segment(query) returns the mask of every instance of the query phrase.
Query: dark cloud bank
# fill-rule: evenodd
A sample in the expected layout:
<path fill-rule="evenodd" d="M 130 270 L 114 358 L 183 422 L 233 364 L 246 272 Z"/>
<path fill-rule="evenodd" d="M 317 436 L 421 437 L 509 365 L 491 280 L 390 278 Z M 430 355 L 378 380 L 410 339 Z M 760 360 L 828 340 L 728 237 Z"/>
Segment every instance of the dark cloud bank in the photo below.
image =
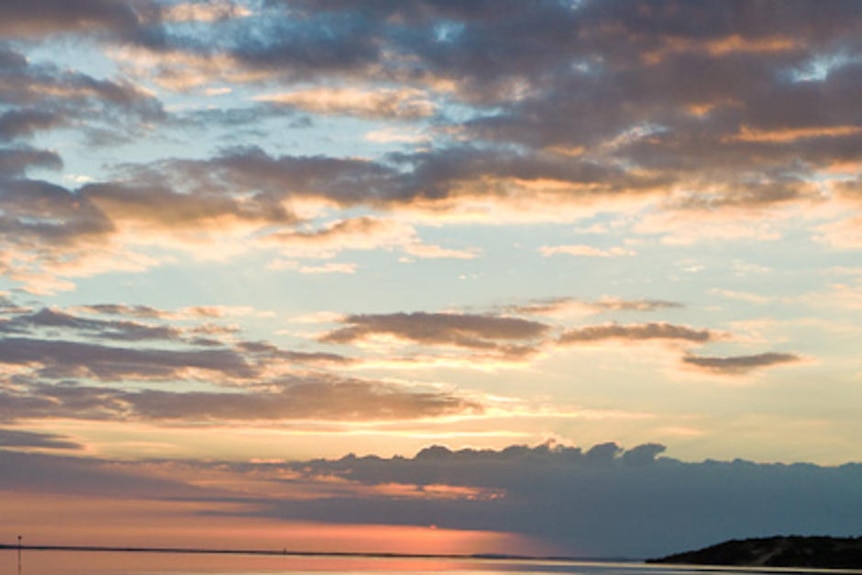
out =
<path fill-rule="evenodd" d="M 541 446 L 534 448 L 514 446 L 499 452 L 466 450 L 453 452 L 441 447 L 426 449 L 412 459 L 344 458 L 337 461 L 306 462 L 295 467 L 371 484 L 398 482 L 427 486 L 436 483 L 503 491 L 503 498 L 439 501 L 346 498 L 329 502 L 287 502 L 262 506 L 265 513 L 277 516 L 340 521 L 376 521 L 477 529 L 501 529 L 541 537 L 575 553 L 640 557 L 709 544 L 728 538 L 779 533 L 857 534 L 862 506 L 862 466 L 820 467 L 813 465 L 758 464 L 744 461 L 688 463 L 657 457 L 665 448 L 651 443 L 626 451 L 614 444 L 602 444 L 585 451 L 575 448 Z"/>
<path fill-rule="evenodd" d="M 346 457 L 340 459 L 277 463 L 196 462 L 147 462 L 141 465 L 88 459 L 0 451 L 0 489 L 45 490 L 63 493 L 106 493 L 126 497 L 189 498 L 211 502 L 213 514 L 234 513 L 220 510 L 220 502 L 244 502 L 242 515 L 290 520 L 437 526 L 442 528 L 500 530 L 538 537 L 576 555 L 646 557 L 707 545 L 724 539 L 777 534 L 857 535 L 862 508 L 862 464 L 829 467 L 805 464 L 765 464 L 739 460 L 690 463 L 660 456 L 665 447 L 649 443 L 625 451 L 613 442 L 584 449 L 554 445 L 514 446 L 501 450 L 451 450 L 438 446 L 427 448 L 412 458 Z M 256 478 L 269 477 L 281 484 L 321 485 L 317 498 L 278 499 L 218 492 L 148 477 L 146 470 L 158 465 L 190 465 L 198 474 L 218 470 Z M 399 495 L 369 495 L 369 488 L 394 485 L 412 486 L 412 491 L 398 490 Z M 464 488 L 460 496 L 438 497 L 441 485 Z M 334 478 L 341 480 L 336 494 L 325 495 Z M 345 486 L 363 487 L 361 495 L 351 496 Z"/>

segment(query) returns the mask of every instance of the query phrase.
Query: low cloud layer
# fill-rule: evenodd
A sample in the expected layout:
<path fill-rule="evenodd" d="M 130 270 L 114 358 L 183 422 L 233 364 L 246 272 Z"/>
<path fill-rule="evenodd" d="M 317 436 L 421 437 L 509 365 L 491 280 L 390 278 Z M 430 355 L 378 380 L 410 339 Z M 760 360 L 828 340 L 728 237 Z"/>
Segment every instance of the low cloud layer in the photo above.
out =
<path fill-rule="evenodd" d="M 502 531 L 542 538 L 562 553 L 594 557 L 650 557 L 711 544 L 722 540 L 779 533 L 851 535 L 857 531 L 856 518 L 862 510 L 862 467 L 853 463 L 829 468 L 806 464 L 759 464 L 741 460 L 689 463 L 662 456 L 665 447 L 651 443 L 627 449 L 608 442 L 586 449 L 557 445 L 513 446 L 500 450 L 452 450 L 439 446 L 427 448 L 410 458 L 346 457 L 340 459 L 285 462 L 231 462 L 151 461 L 140 463 L 0 452 L 0 488 L 72 494 L 87 493 L 207 502 L 210 519 L 236 515 L 290 521 L 320 521 L 349 524 L 435 525 L 439 528 Z M 254 481 L 254 496 L 242 489 L 245 481 Z M 242 502 L 241 510 L 225 506 Z"/>

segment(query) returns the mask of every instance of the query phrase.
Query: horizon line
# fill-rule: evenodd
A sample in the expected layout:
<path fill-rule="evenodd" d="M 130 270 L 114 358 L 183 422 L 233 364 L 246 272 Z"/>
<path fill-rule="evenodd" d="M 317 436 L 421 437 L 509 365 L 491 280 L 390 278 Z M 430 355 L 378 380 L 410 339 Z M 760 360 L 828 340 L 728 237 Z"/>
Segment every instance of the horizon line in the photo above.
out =
<path fill-rule="evenodd" d="M 52 544 L 32 545 L 0 543 L 0 550 L 59 551 L 94 552 L 127 552 L 150 553 L 203 554 L 278 556 L 309 557 L 341 557 L 374 558 L 487 560 L 538 561 L 579 562 L 589 561 L 602 562 L 634 562 L 645 563 L 644 559 L 616 557 L 595 557 L 553 556 L 489 553 L 462 554 L 452 553 L 415 553 L 372 551 L 327 551 L 276 549 L 224 549 L 185 547 L 151 547 L 91 545 L 58 545 Z"/>

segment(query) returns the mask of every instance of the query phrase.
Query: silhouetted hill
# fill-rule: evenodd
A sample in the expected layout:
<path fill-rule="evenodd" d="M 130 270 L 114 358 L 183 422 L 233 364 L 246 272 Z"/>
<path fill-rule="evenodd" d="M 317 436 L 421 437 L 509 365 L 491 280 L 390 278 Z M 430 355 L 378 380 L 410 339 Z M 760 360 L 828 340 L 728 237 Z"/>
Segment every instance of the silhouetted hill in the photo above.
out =
<path fill-rule="evenodd" d="M 727 541 L 704 549 L 676 554 L 661 558 L 648 560 L 647 563 L 664 563 L 710 565 L 745 566 L 824 568 L 845 569 L 862 569 L 862 537 L 847 538 L 788 536 L 776 536 L 776 537 Z"/>

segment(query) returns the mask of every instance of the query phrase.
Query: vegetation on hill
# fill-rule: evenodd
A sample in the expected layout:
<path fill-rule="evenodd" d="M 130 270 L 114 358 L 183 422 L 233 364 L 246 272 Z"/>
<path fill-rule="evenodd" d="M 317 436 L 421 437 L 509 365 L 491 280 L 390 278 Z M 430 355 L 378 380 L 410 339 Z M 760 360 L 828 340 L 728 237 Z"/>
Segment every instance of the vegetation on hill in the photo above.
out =
<path fill-rule="evenodd" d="M 738 566 L 794 567 L 848 569 L 862 569 L 862 537 L 849 538 L 788 536 L 727 541 L 707 548 L 671 555 L 666 557 L 648 560 L 647 563 L 661 563 Z"/>

